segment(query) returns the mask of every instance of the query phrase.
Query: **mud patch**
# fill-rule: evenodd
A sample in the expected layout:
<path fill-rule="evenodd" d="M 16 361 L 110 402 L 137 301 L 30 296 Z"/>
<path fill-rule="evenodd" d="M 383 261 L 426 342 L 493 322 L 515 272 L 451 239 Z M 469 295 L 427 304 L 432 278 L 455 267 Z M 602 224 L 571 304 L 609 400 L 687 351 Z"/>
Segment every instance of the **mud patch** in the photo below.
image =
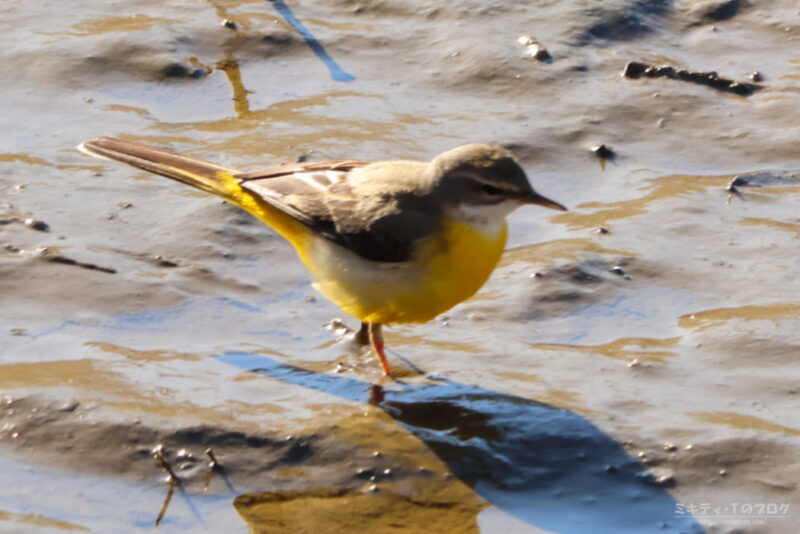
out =
<path fill-rule="evenodd" d="M 585 31 L 578 41 L 579 45 L 587 45 L 597 40 L 616 41 L 626 41 L 636 39 L 656 30 L 660 25 L 661 19 L 672 11 L 674 0 L 634 0 L 617 9 L 612 8 L 601 15 L 601 19 Z M 603 13 L 604 7 L 596 8 Z"/>
<path fill-rule="evenodd" d="M 283 434 L 255 433 L 204 425 L 177 429 L 151 427 L 137 419 L 126 422 L 112 422 L 96 416 L 97 405 L 82 405 L 75 401 L 47 402 L 34 398 L 6 399 L 0 408 L 2 432 L 0 441 L 13 450 L 52 466 L 120 477 L 139 482 L 152 481 L 159 476 L 160 469 L 153 457 L 154 449 L 162 447 L 166 460 L 173 464 L 184 485 L 195 490 L 201 488 L 209 471 L 205 450 L 211 448 L 230 483 L 242 489 L 260 487 L 266 478 L 281 478 L 291 487 L 290 479 L 275 475 L 281 470 L 301 465 L 308 469 L 320 468 L 314 477 L 319 482 L 326 481 L 335 486 L 349 481 L 350 485 L 363 483 L 355 469 L 343 469 L 344 464 L 359 465 L 377 474 L 392 466 L 391 458 L 373 456 L 372 451 L 356 451 L 330 437 L 330 431 L 323 430 L 317 435 L 296 436 Z M 304 478 L 294 484 L 306 485 Z"/>
<path fill-rule="evenodd" d="M 357 491 L 332 488 L 320 488 L 304 491 L 247 494 L 237 497 L 234 502 L 235 509 L 250 526 L 254 534 L 315 533 L 320 531 L 343 534 L 361 530 L 370 531 L 409 533 L 424 531 L 444 532 L 453 530 L 455 524 L 461 533 L 480 533 L 476 519 L 482 506 L 478 503 L 465 503 L 459 500 L 460 495 L 448 495 L 445 491 L 432 496 L 430 488 L 423 490 L 423 494 L 403 495 L 385 487 L 379 490 Z M 399 516 L 405 520 L 398 521 Z"/>

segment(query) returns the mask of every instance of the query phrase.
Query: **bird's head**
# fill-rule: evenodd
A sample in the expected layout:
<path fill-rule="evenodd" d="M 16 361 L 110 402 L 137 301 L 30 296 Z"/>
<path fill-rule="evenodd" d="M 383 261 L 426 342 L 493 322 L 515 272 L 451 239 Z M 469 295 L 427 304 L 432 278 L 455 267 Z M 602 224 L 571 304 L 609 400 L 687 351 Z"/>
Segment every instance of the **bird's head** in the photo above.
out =
<path fill-rule="evenodd" d="M 480 144 L 468 144 L 445 152 L 436 157 L 430 164 L 431 178 L 434 192 L 444 204 L 449 215 L 470 222 L 478 222 L 486 224 L 499 223 L 516 208 L 526 204 L 535 204 L 554 209 L 568 211 L 564 206 L 539 194 L 531 185 L 525 173 L 509 151 L 498 145 Z"/>

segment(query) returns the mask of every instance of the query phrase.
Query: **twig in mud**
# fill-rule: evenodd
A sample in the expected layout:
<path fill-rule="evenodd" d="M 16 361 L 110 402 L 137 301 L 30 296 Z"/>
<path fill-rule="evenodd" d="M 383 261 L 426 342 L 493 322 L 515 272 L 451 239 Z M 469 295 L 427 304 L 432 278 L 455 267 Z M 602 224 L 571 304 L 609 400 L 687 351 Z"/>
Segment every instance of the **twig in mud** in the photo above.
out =
<path fill-rule="evenodd" d="M 207 492 L 210 485 L 211 478 L 214 472 L 220 468 L 220 465 L 212 449 L 209 447 L 204 451 L 211 461 L 208 463 L 209 470 L 204 477 L 204 493 Z"/>
<path fill-rule="evenodd" d="M 168 485 L 168 490 L 158 515 L 155 521 L 155 526 L 159 526 L 165 515 L 171 501 L 175 489 L 181 481 L 165 458 L 162 445 L 159 445 L 152 450 L 153 457 L 159 460 L 163 469 L 169 474 Z"/>
<path fill-rule="evenodd" d="M 51 263 L 55 263 L 80 267 L 85 269 L 98 271 L 111 274 L 116 274 L 117 272 L 115 268 L 102 266 L 91 263 L 78 261 L 59 254 L 51 254 L 47 256 L 47 261 Z"/>
<path fill-rule="evenodd" d="M 671 66 L 658 66 L 632 61 L 627 63 L 623 72 L 624 77 L 632 79 L 638 79 L 643 77 L 654 78 L 662 77 L 704 85 L 725 92 L 733 93 L 742 96 L 749 96 L 764 87 L 761 85 L 737 81 L 720 77 L 717 73 L 712 71 L 706 72 L 678 69 Z"/>
<path fill-rule="evenodd" d="M 219 465 L 219 463 L 212 449 L 210 447 L 205 450 L 205 454 L 210 458 L 211 462 L 208 467 L 212 470 L 216 469 Z"/>
<path fill-rule="evenodd" d="M 155 527 L 159 526 L 165 515 L 171 501 L 175 488 L 178 483 L 176 478 L 170 478 L 169 481 L 168 490 L 158 515 L 155 521 Z"/>

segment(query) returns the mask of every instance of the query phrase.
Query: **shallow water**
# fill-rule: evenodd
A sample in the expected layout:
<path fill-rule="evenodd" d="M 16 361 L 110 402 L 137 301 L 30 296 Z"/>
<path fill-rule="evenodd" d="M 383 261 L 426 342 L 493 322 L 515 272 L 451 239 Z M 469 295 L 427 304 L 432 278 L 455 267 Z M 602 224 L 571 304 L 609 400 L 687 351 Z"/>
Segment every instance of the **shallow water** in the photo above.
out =
<path fill-rule="evenodd" d="M 791 532 L 798 512 L 800 289 L 797 282 L 800 184 L 774 171 L 730 192 L 725 187 L 742 172 L 800 170 L 797 146 L 800 66 L 796 4 L 696 1 L 438 2 L 159 2 L 85 2 L 78 6 L 10 1 L 3 4 L 2 66 L 7 79 L 0 117 L 0 390 L 7 401 L 0 410 L 0 531 L 132 531 L 150 530 L 168 488 L 149 449 L 162 442 L 171 462 L 182 447 L 191 454 L 160 529 L 169 532 L 319 530 L 325 528 L 413 531 L 422 525 L 467 532 Z M 116 164 L 87 158 L 72 148 L 83 139 L 121 134 L 245 170 L 308 158 L 423 159 L 464 142 L 502 142 L 517 154 L 537 189 L 572 208 L 563 214 L 530 208 L 512 214 L 509 251 L 482 292 L 429 324 L 388 328 L 387 342 L 401 382 L 381 381 L 375 358 L 335 339 L 322 325 L 341 313 L 318 295 L 288 245 L 250 217 L 199 192 Z M 754 70 L 763 74 L 762 89 L 745 98 L 677 80 L 622 78 L 626 62 L 663 63 L 746 82 Z M 532 36 L 548 49 L 554 61 L 545 64 L 528 57 L 519 36 Z M 224 467 L 206 482 L 205 447 L 211 447 Z M 602 163 L 590 148 L 609 145 L 616 156 Z M 47 233 L 22 222 L 28 217 L 48 223 Z"/>

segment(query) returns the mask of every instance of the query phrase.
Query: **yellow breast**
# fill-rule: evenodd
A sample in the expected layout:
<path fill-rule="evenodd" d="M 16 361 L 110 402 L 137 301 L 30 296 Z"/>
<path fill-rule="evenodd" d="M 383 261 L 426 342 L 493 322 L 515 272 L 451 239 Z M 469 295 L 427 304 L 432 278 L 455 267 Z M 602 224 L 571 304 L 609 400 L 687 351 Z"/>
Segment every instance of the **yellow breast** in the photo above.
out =
<path fill-rule="evenodd" d="M 505 223 L 491 235 L 460 222 L 446 223 L 441 232 L 427 238 L 420 245 L 411 261 L 399 263 L 379 263 L 366 260 L 321 238 L 314 239 L 310 247 L 298 251 L 309 269 L 314 274 L 317 288 L 346 312 L 365 322 L 385 324 L 428 321 L 474 294 L 487 280 L 500 258 L 507 240 Z"/>
<path fill-rule="evenodd" d="M 476 293 L 481 288 L 496 266 L 505 247 L 507 232 L 505 222 L 492 230 L 457 221 L 446 221 L 441 230 L 420 243 L 411 261 L 396 263 L 382 263 L 367 260 L 324 238 L 318 236 L 302 224 L 258 198 L 243 194 L 236 202 L 276 230 L 294 246 L 300 258 L 314 277 L 316 288 L 345 312 L 365 322 L 385 324 L 428 321 Z"/>

